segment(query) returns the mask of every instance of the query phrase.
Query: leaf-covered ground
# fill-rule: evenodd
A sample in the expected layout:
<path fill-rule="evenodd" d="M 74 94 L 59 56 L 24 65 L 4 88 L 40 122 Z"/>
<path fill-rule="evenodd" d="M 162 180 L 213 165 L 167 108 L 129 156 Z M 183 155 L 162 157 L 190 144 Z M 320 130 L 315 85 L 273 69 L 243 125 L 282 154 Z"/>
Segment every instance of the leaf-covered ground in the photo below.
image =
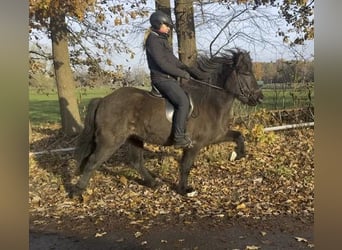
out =
<path fill-rule="evenodd" d="M 31 230 L 70 232 L 74 234 L 102 237 L 119 225 L 122 230 L 130 228 L 134 231 L 134 238 L 141 239 L 141 246 L 148 247 L 142 236 L 159 225 L 197 225 L 202 221 L 210 222 L 215 225 L 224 225 L 238 220 L 251 223 L 261 224 L 271 218 L 275 220 L 285 218 L 292 218 L 303 221 L 311 226 L 313 222 L 314 206 L 314 165 L 313 161 L 314 151 L 314 130 L 310 128 L 264 133 L 261 127 L 256 126 L 251 130 L 241 129 L 246 137 L 247 157 L 237 161 L 228 161 L 229 155 L 234 149 L 234 143 L 224 143 L 207 147 L 202 150 L 196 161 L 189 177 L 189 183 L 198 193 L 193 197 L 184 197 L 177 194 L 173 189 L 174 184 L 178 182 L 178 162 L 181 150 L 150 145 L 145 145 L 145 166 L 162 182 L 158 188 L 151 189 L 141 184 L 139 175 L 130 167 L 126 154 L 127 149 L 125 145 L 95 173 L 84 195 L 84 202 L 80 203 L 67 197 L 70 183 L 75 183 L 78 177 L 74 175 L 76 167 L 72 151 L 48 154 L 31 155 L 29 165 L 29 209 Z M 74 147 L 76 138 L 66 138 L 57 126 L 33 127 L 33 141 L 31 145 L 31 152 L 35 152 L 50 149 Z M 299 237 L 295 241 L 302 241 L 304 247 L 312 247 L 313 243 Z M 247 244 L 244 249 L 260 249 L 258 248 L 249 248 Z"/>

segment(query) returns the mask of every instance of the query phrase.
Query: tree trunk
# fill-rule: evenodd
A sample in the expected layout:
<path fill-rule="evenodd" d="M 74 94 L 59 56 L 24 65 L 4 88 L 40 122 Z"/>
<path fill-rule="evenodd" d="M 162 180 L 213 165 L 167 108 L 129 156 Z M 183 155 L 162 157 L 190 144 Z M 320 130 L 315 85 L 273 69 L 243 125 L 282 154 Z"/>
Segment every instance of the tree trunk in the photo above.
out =
<path fill-rule="evenodd" d="M 155 6 L 156 10 L 160 10 L 162 11 L 171 17 L 171 9 L 170 0 L 156 0 L 155 2 Z M 168 39 L 168 41 L 172 49 L 173 32 L 172 28 L 171 30 Z"/>
<path fill-rule="evenodd" d="M 185 0 L 175 0 L 176 29 L 177 33 L 178 44 L 179 58 L 182 62 L 189 66 L 195 65 L 197 59 L 197 55 L 196 40 L 195 31 L 194 18 L 193 1 Z"/>
<path fill-rule="evenodd" d="M 79 133 L 82 129 L 80 115 L 75 92 L 76 90 L 75 83 L 71 69 L 70 64 L 67 35 L 68 33 L 64 14 L 55 14 L 50 20 L 50 26 L 52 45 L 53 60 L 54 64 L 55 76 L 57 88 L 59 99 L 60 111 L 61 115 L 62 127 L 63 132 L 69 135 L 74 135 Z"/>
<path fill-rule="evenodd" d="M 32 129 L 30 119 L 29 122 L 29 145 L 32 141 Z"/>

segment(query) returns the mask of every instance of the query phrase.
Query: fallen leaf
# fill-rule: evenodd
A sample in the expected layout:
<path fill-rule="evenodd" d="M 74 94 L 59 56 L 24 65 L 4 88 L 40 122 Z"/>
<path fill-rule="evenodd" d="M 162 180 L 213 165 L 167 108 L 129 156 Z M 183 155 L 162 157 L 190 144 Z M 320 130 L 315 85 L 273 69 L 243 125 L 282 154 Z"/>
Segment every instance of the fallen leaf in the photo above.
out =
<path fill-rule="evenodd" d="M 262 183 L 263 179 L 262 177 L 258 177 L 260 178 L 256 178 L 253 180 L 253 184 L 258 184 Z"/>
<path fill-rule="evenodd" d="M 247 206 L 243 203 L 240 204 L 235 208 L 239 210 L 247 208 L 245 207 Z"/>
<path fill-rule="evenodd" d="M 188 198 L 189 197 L 195 197 L 199 194 L 198 193 L 196 190 L 192 192 L 186 194 Z"/>
<path fill-rule="evenodd" d="M 133 235 L 137 238 L 140 237 L 142 236 L 142 233 L 138 231 Z"/>
<path fill-rule="evenodd" d="M 31 201 L 32 204 L 37 207 L 39 206 L 41 202 L 41 198 L 37 196 L 34 196 Z"/>
<path fill-rule="evenodd" d="M 161 216 L 165 222 L 171 224 L 177 219 L 191 225 L 200 218 L 213 218 L 213 224 L 226 218 L 247 217 L 262 220 L 265 216 L 276 215 L 284 215 L 299 216 L 309 223 L 314 213 L 314 166 L 313 162 L 314 146 L 314 130 L 310 129 L 279 132 L 276 143 L 258 144 L 250 139 L 249 130 L 241 126 L 247 134 L 245 143 L 248 150 L 246 157 L 238 161 L 228 162 L 226 151 L 233 152 L 235 144 L 229 142 L 205 147 L 197 156 L 188 181 L 190 186 L 199 191 L 195 196 L 188 198 L 176 194 L 172 186 L 178 182 L 179 174 L 177 160 L 181 159 L 181 152 L 176 151 L 171 147 L 153 147 L 153 157 L 147 152 L 145 167 L 154 174 L 161 185 L 151 189 L 134 181 L 130 181 L 129 177 L 138 175 L 134 170 L 128 171 L 124 163 L 127 156 L 127 149 L 124 145 L 103 166 L 104 171 L 96 171 L 83 195 L 83 204 L 69 199 L 64 184 L 69 182 L 75 185 L 80 177 L 72 175 L 78 167 L 72 153 L 50 154 L 29 157 L 29 210 L 32 228 L 41 229 L 47 225 L 57 225 L 61 230 L 66 227 L 74 226 L 76 230 L 83 230 L 87 222 L 92 222 L 94 228 L 102 228 L 98 235 L 105 231 L 110 231 L 113 218 L 121 217 L 124 223 L 134 225 L 135 232 L 144 230 L 159 224 Z M 41 128 L 36 128 L 34 132 L 39 135 L 30 146 L 31 151 L 68 147 L 72 147 L 70 139 L 66 138 L 62 132 L 49 125 Z M 303 241 L 304 246 L 311 246 L 299 236 L 294 242 Z M 262 237 L 263 232 L 256 231 Z M 69 221 L 63 218 L 74 218 Z M 64 187 L 58 189 L 58 184 Z M 270 230 L 267 235 L 274 231 Z M 267 237 L 261 238 L 266 241 Z"/>
<path fill-rule="evenodd" d="M 295 237 L 296 240 L 300 242 L 308 242 L 305 238 L 297 237 Z"/>
<path fill-rule="evenodd" d="M 245 250 L 256 250 L 261 248 L 258 246 L 252 245 L 248 246 L 250 245 L 246 246 Z"/>
<path fill-rule="evenodd" d="M 101 237 L 107 234 L 107 232 L 103 232 L 101 233 L 97 233 L 96 232 L 95 237 Z"/>
<path fill-rule="evenodd" d="M 121 176 L 120 178 L 120 182 L 124 185 L 127 186 L 128 181 L 126 177 L 125 176 Z"/>

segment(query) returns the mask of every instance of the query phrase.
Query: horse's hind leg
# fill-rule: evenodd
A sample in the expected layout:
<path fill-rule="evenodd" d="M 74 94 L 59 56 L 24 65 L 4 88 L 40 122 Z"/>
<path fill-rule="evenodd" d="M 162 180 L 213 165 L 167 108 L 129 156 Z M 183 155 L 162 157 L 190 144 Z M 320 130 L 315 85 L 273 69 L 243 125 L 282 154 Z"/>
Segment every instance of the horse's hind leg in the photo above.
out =
<path fill-rule="evenodd" d="M 124 139 L 119 139 L 115 140 L 110 136 L 99 135 L 96 141 L 96 145 L 94 151 L 90 155 L 85 165 L 81 176 L 80 177 L 78 182 L 74 188 L 73 193 L 72 191 L 71 196 L 80 196 L 86 188 L 95 170 L 99 168 L 104 161 L 108 160 L 115 151 L 124 143 Z"/>
<path fill-rule="evenodd" d="M 134 143 L 130 143 L 129 146 L 129 157 L 130 161 L 133 166 L 139 173 L 142 177 L 144 181 L 144 184 L 150 187 L 155 187 L 157 184 L 155 180 L 150 173 L 144 166 L 143 149 L 143 142 L 141 141 L 134 141 Z"/>

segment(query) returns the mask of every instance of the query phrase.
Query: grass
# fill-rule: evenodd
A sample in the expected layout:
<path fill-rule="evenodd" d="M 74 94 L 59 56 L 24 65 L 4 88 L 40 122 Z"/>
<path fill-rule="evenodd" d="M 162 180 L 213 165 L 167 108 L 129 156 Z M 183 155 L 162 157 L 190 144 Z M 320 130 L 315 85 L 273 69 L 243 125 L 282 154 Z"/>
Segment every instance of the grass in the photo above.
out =
<path fill-rule="evenodd" d="M 60 118 L 58 96 L 56 90 L 45 90 L 30 88 L 29 93 L 29 115 L 31 123 L 35 125 L 46 123 L 60 123 Z M 251 112 L 256 111 L 259 109 L 277 109 L 294 108 L 312 106 L 314 94 L 313 90 L 311 90 L 312 100 L 310 101 L 308 97 L 308 90 L 300 90 L 302 91 L 294 90 L 282 90 L 264 89 L 263 92 L 265 97 L 263 103 L 253 108 L 238 104 L 237 112 Z M 79 109 L 82 117 L 84 117 L 88 103 L 92 98 L 105 96 L 114 91 L 109 87 L 99 87 L 95 88 L 77 88 L 77 98 L 79 105 Z"/>
<path fill-rule="evenodd" d="M 54 90 L 46 90 L 42 91 L 38 89 L 29 89 L 29 114 L 30 120 L 33 125 L 37 125 L 43 123 L 59 123 L 61 119 L 60 114 L 58 98 L 58 93 Z M 84 116 L 86 108 L 89 102 L 93 98 L 98 97 L 102 97 L 112 92 L 113 90 L 108 87 L 101 87 L 97 88 L 81 88 L 77 89 L 77 99 L 82 118 Z"/>
<path fill-rule="evenodd" d="M 309 98 L 309 91 L 307 90 L 293 90 L 289 89 L 284 91 L 280 90 L 274 91 L 276 90 L 270 89 L 264 89 L 263 92 L 265 99 L 264 97 L 264 101 L 261 105 L 257 106 L 260 108 L 271 109 L 278 109 L 295 108 L 302 107 L 313 106 L 314 93 L 312 89 L 311 90 L 311 101 Z"/>

